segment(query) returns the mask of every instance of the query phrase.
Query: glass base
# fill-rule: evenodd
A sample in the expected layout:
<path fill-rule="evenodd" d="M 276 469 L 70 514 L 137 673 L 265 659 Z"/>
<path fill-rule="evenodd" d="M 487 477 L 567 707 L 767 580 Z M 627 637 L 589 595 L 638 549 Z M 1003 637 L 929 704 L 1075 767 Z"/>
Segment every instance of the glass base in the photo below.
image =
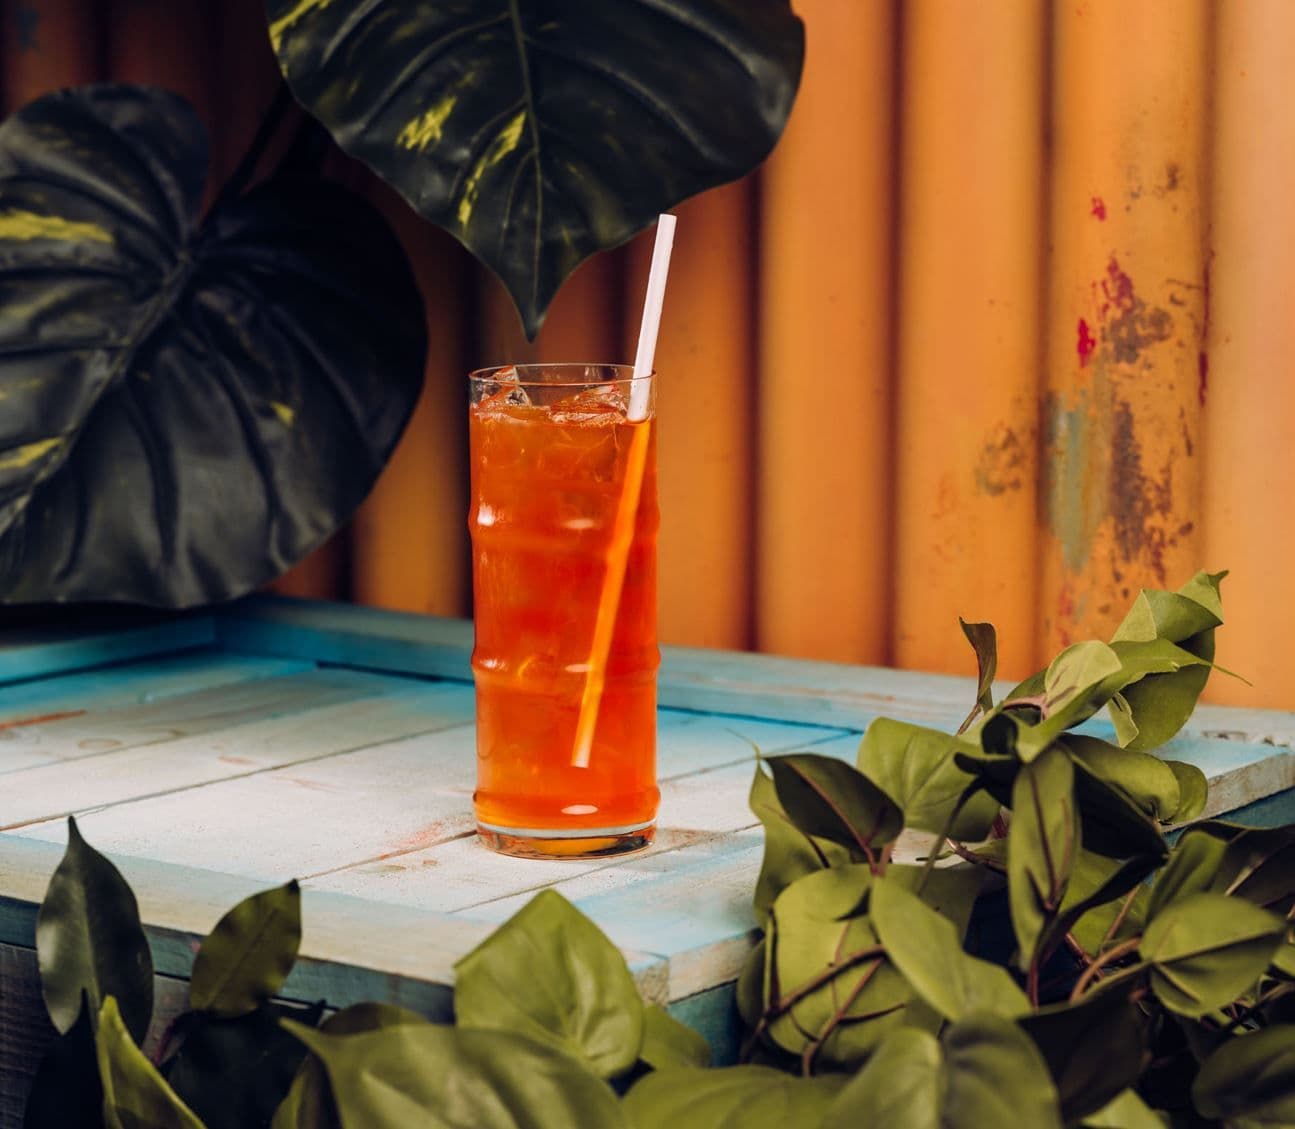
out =
<path fill-rule="evenodd" d="M 498 827 L 478 822 L 477 831 L 483 844 L 496 852 L 520 858 L 580 860 L 618 855 L 643 849 L 653 842 L 656 828 L 654 823 L 630 827 L 568 831 Z"/>

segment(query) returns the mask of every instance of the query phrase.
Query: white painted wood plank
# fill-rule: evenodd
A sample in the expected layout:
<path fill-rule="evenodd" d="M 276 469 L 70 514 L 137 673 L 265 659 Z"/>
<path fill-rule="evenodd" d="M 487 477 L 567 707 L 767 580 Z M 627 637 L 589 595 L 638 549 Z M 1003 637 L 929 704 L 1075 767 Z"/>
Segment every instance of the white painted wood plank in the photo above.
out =
<path fill-rule="evenodd" d="M 87 712 L 166 699 L 205 689 L 313 669 L 316 664 L 303 660 L 238 655 L 208 648 L 157 659 L 138 660 L 74 674 L 52 675 L 29 681 L 0 686 L 0 727 L 13 727 L 47 712 L 76 711 Z"/>
<path fill-rule="evenodd" d="M 408 684 L 401 680 L 388 680 L 396 685 L 391 692 L 229 727 L 177 740 L 142 745 L 69 761 L 60 761 L 6 774 L 0 792 L 0 828 L 9 829 L 74 813 L 177 792 L 224 779 L 234 778 L 365 748 L 373 744 L 465 725 L 472 717 L 471 695 L 456 684 Z"/>
<path fill-rule="evenodd" d="M 322 669 L 211 688 L 183 695 L 82 714 L 76 712 L 75 702 L 70 700 L 64 712 L 54 700 L 46 704 L 54 716 L 47 720 L 0 731 L 0 774 L 58 761 L 69 761 L 140 746 L 174 741 L 260 720 L 283 717 L 308 708 L 350 701 L 388 692 L 400 683 L 392 677 L 342 669 Z"/>

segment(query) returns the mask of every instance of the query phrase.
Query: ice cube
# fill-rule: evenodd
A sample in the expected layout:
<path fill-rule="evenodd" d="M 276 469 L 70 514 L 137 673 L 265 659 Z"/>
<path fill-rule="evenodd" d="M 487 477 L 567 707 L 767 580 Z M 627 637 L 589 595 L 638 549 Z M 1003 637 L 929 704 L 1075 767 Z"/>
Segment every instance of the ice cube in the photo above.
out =
<path fill-rule="evenodd" d="M 561 399 L 551 406 L 551 418 L 557 423 L 602 426 L 609 426 L 623 421 L 627 407 L 625 393 L 612 383 L 584 389 L 577 394 Z"/>

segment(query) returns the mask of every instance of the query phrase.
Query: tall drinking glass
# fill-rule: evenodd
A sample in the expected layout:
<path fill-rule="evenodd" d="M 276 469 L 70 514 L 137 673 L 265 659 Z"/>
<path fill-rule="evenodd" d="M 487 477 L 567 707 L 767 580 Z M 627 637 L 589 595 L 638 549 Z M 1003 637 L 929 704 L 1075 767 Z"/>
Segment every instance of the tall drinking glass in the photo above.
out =
<path fill-rule="evenodd" d="M 478 832 L 489 847 L 506 853 L 535 857 L 587 857 L 637 849 L 652 841 L 659 794 L 655 776 L 656 671 L 660 661 L 656 633 L 656 551 L 658 524 L 655 423 L 651 396 L 646 420 L 631 422 L 627 417 L 632 370 L 623 365 L 537 364 L 479 370 L 471 374 L 469 418 L 475 636 L 472 661 L 477 699 L 477 786 L 474 799 Z M 585 767 L 576 763 L 578 719 L 601 658 L 606 672 Z M 600 601 L 616 612 L 608 650 L 600 658 L 593 643 Z M 609 564 L 619 552 L 626 564 L 617 602 L 608 601 Z M 643 473 L 635 505 L 636 458 Z"/>

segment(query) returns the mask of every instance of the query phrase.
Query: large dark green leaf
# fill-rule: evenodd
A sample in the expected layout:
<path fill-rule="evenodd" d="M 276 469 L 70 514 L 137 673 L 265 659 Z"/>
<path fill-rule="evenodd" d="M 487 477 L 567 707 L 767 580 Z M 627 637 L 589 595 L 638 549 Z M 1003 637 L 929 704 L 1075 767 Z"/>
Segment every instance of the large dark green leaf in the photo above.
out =
<path fill-rule="evenodd" d="M 1260 1031 L 1234 1038 L 1226 1042 L 1203 1064 L 1192 1088 L 1193 1103 L 1203 1116 L 1224 1119 L 1231 1129 L 1284 1129 L 1295 1123 L 1295 1025 L 1276 1025 Z"/>
<path fill-rule="evenodd" d="M 1157 997 L 1168 1009 L 1190 1017 L 1198 1017 L 1230 1003 L 1256 983 L 1284 938 L 1284 920 L 1239 898 L 1200 892 L 1170 902 L 1148 924 L 1139 947 L 1140 958 L 1151 966 L 1150 984 Z"/>
<path fill-rule="evenodd" d="M 593 4 L 580 0 L 459 0 L 455 4 L 371 4 L 363 0 L 268 0 L 271 40 L 294 94 L 328 128 L 343 149 L 362 160 L 405 195 L 422 215 L 449 230 L 506 283 L 533 338 L 558 287 L 586 256 L 625 241 L 678 201 L 750 171 L 767 155 L 782 130 L 799 82 L 804 46 L 803 28 L 787 0 L 689 0 Z"/>
<path fill-rule="evenodd" d="M 502 1030 L 473 1030 L 433 1024 L 399 1024 L 350 1035 L 331 1034 L 289 1022 L 285 1025 L 324 1062 L 343 1129 L 409 1129 L 417 1125 L 445 1129 L 575 1129 L 628 1129 L 621 1108 L 610 1087 L 574 1058 L 551 1046 Z"/>
<path fill-rule="evenodd" d="M 1193 826 L 1193 831 L 1222 838 L 1229 844 L 1210 888 L 1216 891 L 1231 893 L 1283 915 L 1289 915 L 1295 907 L 1295 825 L 1272 828 L 1249 828 L 1221 821 L 1213 820 Z"/>
<path fill-rule="evenodd" d="M 1012 1124 L 1036 1129 L 1062 1129 L 1056 1091 L 1038 1050 L 1016 1024 L 996 1016 L 977 1014 L 951 1025 L 939 1041 L 928 1033 L 904 1028 L 892 1033 L 839 1095 L 823 1124 L 824 1129 L 856 1129 L 888 1127 L 907 1129 L 1001 1129 Z"/>
<path fill-rule="evenodd" d="M 802 753 L 767 758 L 780 804 L 795 826 L 808 836 L 826 839 L 858 852 L 861 856 L 893 840 L 905 824 L 901 812 L 875 784 L 851 765 L 838 759 L 810 753 Z"/>
<path fill-rule="evenodd" d="M 373 208 L 336 185 L 277 176 L 199 219 L 208 154 L 201 123 L 187 103 L 163 90 L 125 86 L 99 86 L 47 95 L 0 125 L 0 601 L 120 601 L 179 606 L 227 599 L 258 587 L 283 571 L 331 534 L 364 498 L 400 434 L 420 390 L 426 339 L 421 301 L 399 245 Z"/>
<path fill-rule="evenodd" d="M 635 1129 L 788 1129 L 819 1126 L 843 1081 L 840 1077 L 799 1078 L 766 1066 L 747 1065 L 707 1070 L 680 1068 L 657 1071 L 635 1084 L 623 1103 L 628 1121 Z"/>
<path fill-rule="evenodd" d="M 266 1126 L 285 1097 L 306 1054 L 300 1042 L 277 1023 L 281 1013 L 313 1026 L 322 1014 L 322 1005 L 291 1011 L 264 1004 L 253 1011 L 227 1020 L 204 1014 L 193 1014 L 178 1052 L 162 1066 L 169 1085 L 209 1129 L 247 1129 L 254 1126 Z"/>
<path fill-rule="evenodd" d="M 295 879 L 286 885 L 250 896 L 227 912 L 204 940 L 194 962 L 190 986 L 190 1006 L 196 1010 L 205 1010 L 220 1018 L 231 1018 L 250 1013 L 279 990 L 294 964 L 301 938 L 300 889 Z"/>
<path fill-rule="evenodd" d="M 73 1127 L 80 1129 L 98 1129 L 102 1122 L 103 1095 L 95 1047 L 94 1018 L 84 1005 L 77 1020 L 66 1033 L 55 1036 L 46 1049 L 33 1079 L 24 1110 L 23 1129 L 61 1129 Z"/>
<path fill-rule="evenodd" d="M 68 818 L 68 846 L 52 877 L 37 918 L 36 939 L 43 997 L 52 1022 L 61 1033 L 70 1030 L 82 1011 L 83 993 L 93 1014 L 97 1015 L 106 997 L 114 996 L 124 1023 L 138 1043 L 143 1040 L 151 1018 L 153 999 L 153 973 L 150 949 L 141 924 L 135 895 L 116 867 L 84 841 L 73 817 Z"/>
<path fill-rule="evenodd" d="M 1005 969 L 964 953 L 954 924 L 888 876 L 874 880 L 869 898 L 870 920 L 891 961 L 918 995 L 945 1018 L 959 1020 L 976 1011 L 1014 1017 L 1029 1011 L 1029 1001 Z"/>
<path fill-rule="evenodd" d="M 96 1047 L 104 1098 L 104 1118 L 107 1129 L 205 1129 L 203 1124 L 175 1093 L 140 1050 L 125 1028 L 114 998 L 108 995 L 99 1013 Z"/>
<path fill-rule="evenodd" d="M 979 753 L 975 743 L 936 730 L 881 717 L 869 724 L 858 751 L 858 768 L 903 811 L 905 826 L 938 834 L 946 830 L 955 839 L 976 841 L 986 837 L 1000 806 L 989 794 L 979 791 L 963 801 L 967 789 L 976 784 L 977 777 L 956 763 L 956 753 Z"/>
<path fill-rule="evenodd" d="M 1022 969 L 1032 964 L 1046 929 L 1058 916 L 1080 845 L 1080 821 L 1076 812 L 1073 763 L 1065 751 L 1055 745 L 1021 767 L 1013 787 L 1013 817 L 1008 843 L 1009 906 Z"/>
<path fill-rule="evenodd" d="M 1019 1022 L 1034 1041 L 1046 1061 L 1058 1091 L 1067 1124 L 1095 1112 L 1139 1078 L 1147 1062 L 1146 1023 L 1130 992 L 1117 985 L 1108 990 L 1089 993 L 1076 1003 L 1053 1004 L 1023 1017 Z"/>
<path fill-rule="evenodd" d="M 764 850 L 753 901 L 757 917 L 764 921 L 777 895 L 800 876 L 831 866 L 849 863 L 852 855 L 846 848 L 826 840 L 817 840 L 797 828 L 779 802 L 773 781 L 758 764 L 754 773 L 748 804 L 764 826 Z"/>
<path fill-rule="evenodd" d="M 455 1014 L 459 1027 L 512 1031 L 586 1060 L 602 1077 L 612 1077 L 629 1069 L 637 1061 L 645 1027 L 640 997 L 622 954 L 589 919 L 554 890 L 544 890 L 455 965 Z"/>

